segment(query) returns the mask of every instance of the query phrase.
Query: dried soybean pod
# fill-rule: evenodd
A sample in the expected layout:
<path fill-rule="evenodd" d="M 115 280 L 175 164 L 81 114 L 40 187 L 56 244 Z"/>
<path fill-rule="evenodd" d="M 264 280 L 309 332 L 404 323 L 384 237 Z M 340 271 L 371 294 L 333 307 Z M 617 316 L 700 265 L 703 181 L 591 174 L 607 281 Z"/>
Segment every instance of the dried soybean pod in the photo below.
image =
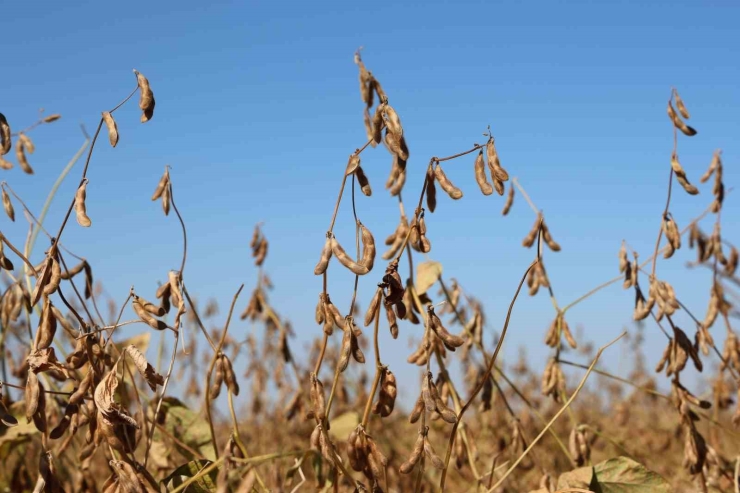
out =
<path fill-rule="evenodd" d="M 148 80 L 143 74 L 134 69 L 134 72 L 137 78 L 137 82 L 140 89 L 139 107 L 143 112 L 141 119 L 142 123 L 146 122 L 152 118 L 155 105 L 155 99 Z"/>
<path fill-rule="evenodd" d="M 542 227 L 543 238 L 547 245 L 551 250 L 556 252 L 561 250 L 560 246 L 552 237 L 550 233 L 549 229 L 543 220 Z"/>
<path fill-rule="evenodd" d="M 50 123 L 55 121 L 61 118 L 61 114 L 51 114 L 53 115 L 49 115 L 43 118 L 43 122 L 46 123 Z"/>
<path fill-rule="evenodd" d="M 84 261 L 75 265 L 70 269 L 63 271 L 61 275 L 61 279 L 68 280 L 72 278 L 81 272 L 84 267 L 85 263 Z"/>
<path fill-rule="evenodd" d="M 48 283 L 51 276 L 51 258 L 47 256 L 47 258 L 45 259 L 43 267 L 37 269 L 37 281 L 33 293 L 31 297 L 31 305 L 34 307 L 41 297 L 42 294 L 45 287 Z"/>
<path fill-rule="evenodd" d="M 493 185 L 497 193 L 501 196 L 503 196 L 505 190 L 504 183 L 494 177 L 493 180 Z"/>
<path fill-rule="evenodd" d="M 360 347 L 359 348 L 358 336 L 362 332 L 357 328 L 349 327 L 348 330 L 351 336 L 351 353 L 353 358 L 359 363 L 364 364 L 365 362 L 365 358 L 363 353 Z"/>
<path fill-rule="evenodd" d="M 426 181 L 426 189 L 427 207 L 429 211 L 433 213 L 436 208 L 436 195 L 435 178 L 431 162 L 427 170 Z"/>
<path fill-rule="evenodd" d="M 363 114 L 363 120 L 366 132 L 366 136 L 370 143 L 372 147 L 376 147 L 377 143 L 374 139 L 374 133 L 372 121 L 368 108 L 366 107 Z"/>
<path fill-rule="evenodd" d="M 370 325 L 376 317 L 380 307 L 381 298 L 382 294 L 382 288 L 378 287 L 368 307 L 364 320 L 364 326 L 366 327 Z"/>
<path fill-rule="evenodd" d="M 434 170 L 435 177 L 438 182 L 443 190 L 454 200 L 457 200 L 463 197 L 463 192 L 452 183 L 449 179 L 444 172 L 440 163 L 438 163 Z"/>
<path fill-rule="evenodd" d="M 407 162 L 410 156 L 408 147 L 405 138 L 405 136 L 401 136 L 399 140 L 399 151 L 397 154 L 401 168 L 405 170 L 406 166 L 406 162 Z"/>
<path fill-rule="evenodd" d="M 50 432 L 50 439 L 57 439 L 61 437 L 69 427 L 72 421 L 72 417 L 79 411 L 79 406 L 75 404 L 68 404 L 65 409 L 65 412 L 62 418 L 55 428 Z"/>
<path fill-rule="evenodd" d="M 84 227 L 88 227 L 91 226 L 91 221 L 87 214 L 85 201 L 86 199 L 86 188 L 88 181 L 86 177 L 82 182 L 77 191 L 75 195 L 75 208 L 77 223 Z"/>
<path fill-rule="evenodd" d="M 562 315 L 560 316 L 561 322 L 561 328 L 563 332 L 564 337 L 572 349 L 577 349 L 577 343 L 574 338 L 569 328 L 568 324 Z"/>
<path fill-rule="evenodd" d="M 508 173 L 502 166 L 498 166 L 491 170 L 492 178 L 496 181 L 504 182 L 508 181 L 509 177 Z"/>
<path fill-rule="evenodd" d="M 10 198 L 8 194 L 4 188 L 2 190 L 2 200 L 4 209 L 9 218 L 14 222 L 15 220 L 15 215 L 13 206 Z"/>
<path fill-rule="evenodd" d="M 104 121 L 108 131 L 109 136 L 109 140 L 112 147 L 116 147 L 119 137 L 117 125 L 111 113 L 106 111 L 107 112 L 102 112 L 102 117 Z"/>
<path fill-rule="evenodd" d="M 387 319 L 389 325 L 389 329 L 393 338 L 393 339 L 397 339 L 399 331 L 396 314 L 393 310 L 392 305 L 388 303 L 384 303 Z"/>
<path fill-rule="evenodd" d="M 325 273 L 332 255 L 332 244 L 331 237 L 327 236 L 324 246 L 322 250 L 320 259 L 314 270 L 314 275 L 320 275 Z"/>
<path fill-rule="evenodd" d="M 316 306 L 315 313 L 315 319 L 316 323 L 320 325 L 325 322 L 325 315 L 323 297 L 323 293 L 320 293 L 318 302 Z"/>
<path fill-rule="evenodd" d="M 737 248 L 734 246 L 732 246 L 728 257 L 726 266 L 725 267 L 725 271 L 728 275 L 733 276 L 737 270 L 739 255 Z"/>
<path fill-rule="evenodd" d="M 326 302 L 324 305 L 326 308 L 326 314 L 328 319 L 332 320 L 337 327 L 344 327 L 344 318 L 335 304 L 331 302 L 328 295 L 326 295 Z"/>
<path fill-rule="evenodd" d="M 493 137 L 491 136 L 488 141 L 486 145 L 486 150 L 488 165 L 493 175 L 494 168 L 500 167 L 500 164 Z"/>
<path fill-rule="evenodd" d="M 372 195 L 372 190 L 368 179 L 363 170 L 361 166 L 358 166 L 354 172 L 363 194 L 368 197 Z"/>
<path fill-rule="evenodd" d="M 364 464 L 362 464 L 358 457 L 357 452 L 356 442 L 358 437 L 358 429 L 356 428 L 351 431 L 349 436 L 347 440 L 347 454 L 349 459 L 350 465 L 354 471 L 362 471 Z"/>
<path fill-rule="evenodd" d="M 515 192 L 515 188 L 512 184 L 509 188 L 509 192 L 503 209 L 502 211 L 502 215 L 506 216 L 509 212 L 513 204 Z"/>
<path fill-rule="evenodd" d="M 132 306 L 137 315 L 146 323 L 151 327 L 156 330 L 165 330 L 168 326 L 162 321 L 154 318 L 150 312 L 144 307 L 146 300 L 141 300 L 138 296 L 134 295 L 134 299 L 132 303 Z"/>
<path fill-rule="evenodd" d="M 428 440 L 426 436 L 424 438 L 424 451 L 427 456 L 431 460 L 432 464 L 435 468 L 442 469 L 444 468 L 444 463 L 440 457 L 436 454 L 433 448 Z"/>
<path fill-rule="evenodd" d="M 326 335 L 332 335 L 335 322 L 335 314 L 336 308 L 331 302 L 328 295 L 326 295 L 325 299 L 322 303 L 322 307 L 324 314 L 323 330 Z"/>
<path fill-rule="evenodd" d="M 57 320 L 53 313 L 51 302 L 48 297 L 45 300 L 40 319 L 40 323 L 35 337 L 34 348 L 36 351 L 45 349 L 51 346 L 56 332 L 57 324 Z"/>
<path fill-rule="evenodd" d="M 168 273 L 168 282 L 170 289 L 170 295 L 172 304 L 179 309 L 182 306 L 184 306 L 184 299 L 180 288 L 181 280 L 181 271 L 171 270 Z M 160 311 L 159 314 L 164 315 L 164 313 Z"/>
<path fill-rule="evenodd" d="M 384 142 L 388 150 L 398 159 L 400 168 L 405 169 L 409 157 L 409 153 L 405 138 L 403 135 L 399 136 L 393 133 L 389 130 L 386 131 Z"/>
<path fill-rule="evenodd" d="M 166 187 L 168 187 L 170 178 L 169 175 L 169 168 L 166 166 L 163 174 L 159 181 L 151 198 L 152 201 L 156 200 L 161 197 Z"/>
<path fill-rule="evenodd" d="M 387 237 L 384 242 L 385 245 L 389 246 L 394 244 L 399 233 L 400 226 L 399 224 L 394 232 Z"/>
<path fill-rule="evenodd" d="M 22 144 L 26 152 L 32 155 L 35 151 L 35 146 L 30 138 L 24 132 L 19 132 L 18 137 L 19 140 Z"/>
<path fill-rule="evenodd" d="M 492 194 L 493 190 L 492 186 L 488 183 L 487 178 L 485 171 L 485 162 L 482 149 L 478 154 L 475 160 L 474 166 L 475 178 L 478 185 L 482 193 L 487 196 Z"/>
<path fill-rule="evenodd" d="M 433 382 L 431 382 L 432 374 L 429 372 L 423 377 L 422 388 L 422 398 L 424 402 L 425 409 L 429 412 L 434 412 L 436 409 L 436 403 L 433 396 L 432 391 Z"/>
<path fill-rule="evenodd" d="M 326 405 L 323 384 L 315 375 L 312 375 L 312 384 L 310 394 L 314 409 L 314 415 L 322 422 L 326 417 Z"/>
<path fill-rule="evenodd" d="M 382 103 L 377 106 L 372 122 L 373 136 L 373 141 L 378 145 L 382 140 L 382 129 L 384 125 L 383 113 L 384 109 L 384 103 Z"/>
<path fill-rule="evenodd" d="M 50 255 L 50 259 L 51 261 L 49 266 L 50 274 L 48 282 L 43 289 L 43 293 L 48 296 L 52 295 L 57 289 L 61 280 L 61 268 L 59 262 L 55 259 L 53 255 Z"/>
<path fill-rule="evenodd" d="M 16 158 L 20 166 L 26 174 L 35 174 L 27 159 L 23 145 L 23 141 L 20 138 L 16 143 Z"/>
<path fill-rule="evenodd" d="M 420 321 L 416 314 L 416 309 L 415 305 L 413 301 L 412 291 L 413 287 L 409 278 L 402 300 L 403 304 L 409 308 L 403 318 L 413 324 L 418 325 Z"/>
<path fill-rule="evenodd" d="M 399 472 L 403 474 L 408 474 L 412 471 L 414 467 L 419 461 L 423 453 L 424 449 L 424 444 L 425 438 L 423 434 L 419 433 L 412 452 L 407 461 L 402 464 L 399 469 Z"/>
<path fill-rule="evenodd" d="M 371 75 L 371 82 L 376 93 L 377 93 L 379 101 L 382 103 L 387 103 L 388 98 L 381 85 L 379 81 L 372 76 L 372 73 Z"/>
<path fill-rule="evenodd" d="M 381 257 L 385 260 L 389 260 L 395 256 L 404 243 L 409 232 L 409 225 L 406 217 L 401 215 L 401 221 L 399 225 L 392 236 L 389 250 L 384 253 Z M 414 241 L 413 239 L 409 238 L 409 242 L 413 245 Z M 385 240 L 387 245 L 391 237 Z"/>
<path fill-rule="evenodd" d="M 209 390 L 209 396 L 211 400 L 215 399 L 220 395 L 221 387 L 223 383 L 224 379 L 224 366 L 223 361 L 220 355 L 216 358 L 215 367 L 214 369 L 215 373 L 214 380 Z"/>
<path fill-rule="evenodd" d="M 83 403 L 84 397 L 87 392 L 92 386 L 93 382 L 94 373 L 92 369 L 88 369 L 87 373 L 80 383 L 79 387 L 78 387 L 70 397 L 69 402 L 71 404 L 78 404 Z"/>
<path fill-rule="evenodd" d="M 720 156 L 721 152 L 719 150 L 714 152 L 712 159 L 708 168 L 706 172 L 701 177 L 699 182 L 704 183 L 709 180 L 712 175 L 717 169 L 721 167 L 721 160 Z"/>
<path fill-rule="evenodd" d="M 361 161 L 359 156 L 355 153 L 350 156 L 345 173 L 346 176 L 349 176 L 354 173 L 356 169 L 360 166 Z"/>
<path fill-rule="evenodd" d="M 137 300 L 141 307 L 149 313 L 156 316 L 163 316 L 165 313 L 164 309 L 160 306 L 156 305 L 139 296 Z"/>
<path fill-rule="evenodd" d="M 382 452 L 378 446 L 375 440 L 368 436 L 367 437 L 367 442 L 370 453 L 369 456 L 374 458 L 375 462 L 382 466 L 383 470 L 377 477 L 378 480 L 384 476 L 384 470 L 388 464 L 388 459 Z"/>
<path fill-rule="evenodd" d="M 34 424 L 39 431 L 45 434 L 47 430 L 46 409 L 46 405 L 45 390 L 43 386 L 39 383 L 39 395 L 38 404 L 36 412 L 32 417 Z"/>
<path fill-rule="evenodd" d="M 538 216 L 532 228 L 525 237 L 522 242 L 522 246 L 529 248 L 533 245 L 538 233 L 540 224 L 540 217 Z"/>
<path fill-rule="evenodd" d="M 85 298 L 88 299 L 92 296 L 93 282 L 93 276 L 92 269 L 89 263 L 85 260 L 83 265 L 85 276 Z"/>
<path fill-rule="evenodd" d="M 669 117 L 672 121 L 675 127 L 679 129 L 683 133 L 687 136 L 693 136 L 697 134 L 696 130 L 682 121 L 675 111 L 670 100 L 669 100 L 668 104 L 667 111 Z"/>
<path fill-rule="evenodd" d="M 681 247 L 681 236 L 677 226 L 672 216 L 665 214 L 663 220 L 662 227 L 671 248 L 664 254 L 664 258 L 670 258 L 676 250 Z"/>
<path fill-rule="evenodd" d="M 164 190 L 162 194 L 162 205 L 163 211 L 167 217 L 170 211 L 171 195 L 171 187 L 168 182 L 168 186 Z"/>
<path fill-rule="evenodd" d="M 360 222 L 361 236 L 363 246 L 362 257 L 359 264 L 367 268 L 368 271 L 371 271 L 373 267 L 376 254 L 376 250 L 374 238 L 368 228 L 367 228 Z"/>
<path fill-rule="evenodd" d="M 671 166 L 675 174 L 677 179 L 687 193 L 694 195 L 699 193 L 698 189 L 688 181 L 685 171 L 678 160 L 677 154 L 674 151 L 671 156 Z"/>
<path fill-rule="evenodd" d="M 687 119 L 690 119 L 690 115 L 684 103 L 677 90 L 674 87 L 673 92 L 677 108 L 682 116 Z"/>
<path fill-rule="evenodd" d="M 0 156 L 0 169 L 3 169 L 8 170 L 12 169 L 13 165 L 12 163 L 2 158 L 2 156 Z"/>
<path fill-rule="evenodd" d="M 222 355 L 224 375 L 224 380 L 226 384 L 228 389 L 233 395 L 238 396 L 240 389 L 238 383 L 232 364 L 230 360 L 226 355 Z"/>
<path fill-rule="evenodd" d="M 420 237 L 419 250 L 421 253 L 429 253 L 431 250 L 431 245 L 430 241 L 425 235 L 421 235 Z"/>
<path fill-rule="evenodd" d="M 386 128 L 385 136 L 384 137 L 383 142 L 386 147 L 392 155 L 393 154 L 398 155 L 400 152 L 400 146 L 398 137 L 396 134 L 392 133 L 390 129 Z"/>
<path fill-rule="evenodd" d="M 448 423 L 453 424 L 457 422 L 457 416 L 455 412 L 447 406 L 441 398 L 438 395 L 435 400 L 437 407 L 436 409 L 444 421 Z"/>
<path fill-rule="evenodd" d="M 389 189 L 389 193 L 393 196 L 397 196 L 401 192 L 406 181 L 407 174 L 405 168 L 401 168 L 401 169 L 395 182 Z M 394 156 L 394 162 L 399 160 L 398 156 Z"/>
<path fill-rule="evenodd" d="M 400 120 L 397 113 L 388 103 L 384 104 L 384 109 L 385 121 L 389 132 L 393 133 L 399 140 L 403 135 L 403 129 Z"/>
<path fill-rule="evenodd" d="M 341 264 L 357 275 L 364 275 L 368 273 L 369 269 L 363 265 L 354 262 L 335 238 L 331 238 L 331 243 L 333 255 L 338 259 Z"/>
<path fill-rule="evenodd" d="M 340 350 L 340 357 L 338 361 L 337 365 L 339 372 L 344 372 L 348 366 L 351 354 L 351 329 L 343 330 L 343 336 L 341 345 Z"/>
<path fill-rule="evenodd" d="M 370 108 L 373 104 L 373 89 L 371 83 L 371 77 L 360 57 L 359 52 L 355 53 L 355 63 L 358 65 L 359 73 L 360 91 L 363 102 Z"/>
<path fill-rule="evenodd" d="M 11 130 L 6 118 L 1 112 L 0 115 L 0 156 L 7 154 L 10 150 L 12 146 L 11 134 Z"/>
<path fill-rule="evenodd" d="M 40 396 L 40 387 L 37 375 L 33 372 L 29 371 L 25 388 L 25 413 L 27 422 L 30 422 L 38 409 Z"/>
<path fill-rule="evenodd" d="M 414 407 L 411 412 L 409 416 L 409 423 L 415 423 L 420 417 L 422 412 L 424 411 L 425 407 L 424 401 L 421 395 L 420 395 L 416 402 Z"/>
<path fill-rule="evenodd" d="M 378 414 L 382 417 L 386 417 L 390 415 L 394 407 L 397 393 L 395 376 L 388 370 L 384 368 L 381 374 L 380 391 L 379 390 L 378 400 L 373 406 L 372 411 L 374 414 Z"/>

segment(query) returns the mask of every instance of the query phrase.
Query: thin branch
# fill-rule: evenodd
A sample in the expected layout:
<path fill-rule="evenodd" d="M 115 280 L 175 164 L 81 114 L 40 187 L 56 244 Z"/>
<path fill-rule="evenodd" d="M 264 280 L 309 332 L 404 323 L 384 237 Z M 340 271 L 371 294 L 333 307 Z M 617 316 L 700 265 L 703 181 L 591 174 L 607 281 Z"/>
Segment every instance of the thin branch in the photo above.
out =
<path fill-rule="evenodd" d="M 627 334 L 624 331 L 622 334 L 604 346 L 599 349 L 595 357 L 588 370 L 571 396 L 563 406 L 553 417 L 547 425 L 510 467 L 492 488 L 489 489 L 487 493 L 491 493 L 497 489 L 505 480 L 537 443 L 558 418 L 563 414 L 573 401 L 585 384 L 586 380 L 597 363 L 603 351 L 615 343 Z"/>

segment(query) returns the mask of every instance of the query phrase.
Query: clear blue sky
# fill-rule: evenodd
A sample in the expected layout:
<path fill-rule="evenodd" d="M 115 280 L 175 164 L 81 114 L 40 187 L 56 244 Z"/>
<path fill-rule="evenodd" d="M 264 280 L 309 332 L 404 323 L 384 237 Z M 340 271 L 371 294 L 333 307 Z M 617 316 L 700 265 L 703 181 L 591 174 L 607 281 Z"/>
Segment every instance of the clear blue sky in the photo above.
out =
<path fill-rule="evenodd" d="M 726 183 L 737 186 L 740 122 L 738 4 L 730 1 L 614 2 L 398 2 L 383 6 L 377 3 L 255 2 L 28 2 L 6 4 L 0 25 L 4 44 L 1 110 L 16 129 L 32 122 L 39 107 L 64 114 L 61 121 L 33 132 L 38 151 L 30 158 L 37 175 L 25 176 L 17 167 L 2 176 L 38 211 L 55 178 L 82 142 L 79 123 L 94 131 L 100 112 L 113 106 L 136 85 L 132 67 L 149 77 L 158 103 L 153 121 L 141 126 L 135 101 L 116 113 L 121 139 L 115 150 L 104 139 L 96 149 L 89 174 L 88 208 L 94 227 L 85 230 L 72 223 L 64 234 L 64 244 L 89 258 L 108 292 L 122 301 L 132 283 L 142 295 L 153 297 L 157 282 L 180 263 L 180 226 L 149 199 L 166 163 L 171 165 L 176 197 L 190 231 L 187 285 L 202 299 L 217 297 L 224 313 L 233 292 L 242 281 L 247 285 L 238 309 L 245 305 L 256 275 L 247 247 L 254 223 L 263 220 L 271 248 L 266 267 L 276 286 L 271 300 L 292 321 L 301 343 L 320 333 L 311 318 L 321 283 L 312 271 L 322 245 L 348 154 L 365 141 L 354 51 L 364 45 L 363 60 L 382 83 L 403 121 L 411 153 L 405 197 L 408 203 L 418 196 L 428 158 L 466 150 L 491 124 L 504 167 L 519 178 L 545 216 L 563 252 L 545 257 L 559 303 L 564 304 L 617 273 L 617 251 L 623 237 L 646 258 L 651 254 L 663 205 L 673 135 L 665 108 L 671 85 L 676 85 L 690 109 L 698 136 L 679 140 L 679 156 L 691 180 L 697 183 L 716 148 L 723 148 Z M 459 203 L 440 195 L 438 211 L 427 219 L 435 259 L 486 305 L 490 328 L 499 329 L 519 277 L 534 253 L 519 246 L 535 217 L 519 196 L 509 217 L 501 217 L 502 198 L 481 196 L 475 184 L 470 157 L 444 165 L 448 174 L 466 195 Z M 568 322 L 600 346 L 631 324 L 633 294 L 616 286 L 571 312 Z M 381 242 L 397 224 L 397 202 L 382 189 L 391 161 L 383 147 L 363 153 L 363 164 L 374 188 L 373 198 L 358 197 L 359 216 Z M 504 354 L 511 362 L 522 344 L 540 367 L 547 356 L 541 339 L 554 313 L 545 295 L 520 298 Z M 695 255 L 683 249 L 671 261 L 659 264 L 658 274 L 674 284 L 681 298 L 703 317 L 709 288 L 707 271 L 684 272 L 683 264 Z M 711 185 L 704 185 L 695 199 L 678 190 L 672 209 L 680 227 L 711 202 Z M 399 372 L 406 367 L 407 337 L 418 333 L 404 325 L 398 343 L 382 340 L 384 359 Z M 352 277 L 333 263 L 329 293 L 341 307 L 349 304 Z M 47 224 L 56 228 L 81 172 L 81 165 L 63 186 Z M 725 236 L 737 241 L 738 201 L 732 193 L 725 204 Z M 346 245 L 352 242 L 353 226 L 349 202 L 344 201 L 336 233 Z M 3 233 L 21 243 L 27 231 L 21 214 L 15 225 L 1 219 Z M 655 326 L 647 324 L 652 363 L 666 342 Z M 364 310 L 381 269 L 361 281 L 361 304 Z M 401 386 L 416 388 L 415 372 L 407 372 Z M 606 359 L 616 368 L 621 349 L 614 349 Z M 248 326 L 237 321 L 232 333 L 243 336 Z M 676 320 L 690 331 L 690 319 L 681 313 Z"/>

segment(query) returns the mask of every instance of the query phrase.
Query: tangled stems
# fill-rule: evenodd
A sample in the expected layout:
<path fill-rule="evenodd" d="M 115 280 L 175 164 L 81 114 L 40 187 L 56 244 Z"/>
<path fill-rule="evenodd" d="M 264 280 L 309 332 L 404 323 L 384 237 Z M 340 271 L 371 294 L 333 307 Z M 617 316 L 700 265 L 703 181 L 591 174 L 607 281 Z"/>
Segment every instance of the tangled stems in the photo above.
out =
<path fill-rule="evenodd" d="M 473 391 L 468 399 L 462 407 L 457 416 L 457 420 L 453 425 L 444 461 L 444 467 L 442 471 L 440 482 L 439 491 L 444 491 L 445 482 L 456 431 L 466 410 L 469 408 L 473 401 L 484 386 L 486 380 L 490 377 L 495 361 L 502 346 L 509 324 L 513 308 L 523 285 L 530 270 L 539 262 L 539 258 L 530 264 L 522 277 L 508 309 L 502 332 L 496 347 L 487 367 L 485 374 Z"/>
<path fill-rule="evenodd" d="M 206 415 L 210 430 L 216 459 L 219 455 L 219 451 L 213 422 L 211 412 L 211 402 L 210 395 L 211 377 L 218 357 L 224 344 L 236 301 L 244 286 L 244 284 L 242 284 L 233 297 L 226 323 L 220 339 L 216 347 L 207 372 L 205 383 L 205 397 Z"/>
<path fill-rule="evenodd" d="M 468 336 L 472 338 L 482 355 L 484 364 L 487 368 L 490 358 L 481 342 L 473 337 L 473 335 L 466 325 L 459 311 L 453 302 L 452 298 L 448 289 L 441 276 L 438 281 L 446 300 L 450 305 L 456 318 L 465 331 Z M 546 422 L 545 418 L 539 412 L 528 400 L 511 380 L 509 380 L 499 367 L 494 364 L 494 368 L 526 405 L 541 421 Z M 495 387 L 504 404 L 507 411 L 513 419 L 518 419 L 499 383 L 492 373 L 488 377 Z M 572 460 L 570 453 L 553 429 L 549 431 L 569 461 Z M 522 432 L 522 436 L 526 443 L 526 438 Z"/>
<path fill-rule="evenodd" d="M 588 377 L 600 358 L 601 354 L 609 347 L 626 335 L 625 331 L 616 338 L 599 349 L 595 357 L 588 370 L 571 396 L 554 416 L 543 430 L 537 436 L 497 482 L 493 487 L 489 489 L 487 493 L 491 493 L 499 487 L 513 471 L 524 458 L 539 441 L 554 423 L 569 407 L 584 385 Z"/>

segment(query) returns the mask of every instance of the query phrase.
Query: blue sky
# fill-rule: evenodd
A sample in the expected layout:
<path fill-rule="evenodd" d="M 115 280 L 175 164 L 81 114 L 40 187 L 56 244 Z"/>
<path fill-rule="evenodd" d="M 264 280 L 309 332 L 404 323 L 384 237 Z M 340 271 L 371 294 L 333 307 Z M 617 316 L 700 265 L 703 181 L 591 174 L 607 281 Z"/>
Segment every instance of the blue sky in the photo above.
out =
<path fill-rule="evenodd" d="M 179 264 L 181 245 L 179 225 L 148 200 L 166 164 L 171 164 L 176 197 L 191 234 L 186 283 L 202 299 L 217 297 L 224 316 L 230 299 L 240 282 L 248 284 L 238 307 L 243 307 L 256 277 L 248 246 L 254 222 L 262 221 L 271 247 L 266 267 L 277 288 L 270 299 L 293 324 L 301 344 L 319 333 L 311 315 L 322 283 L 312 272 L 323 242 L 347 156 L 365 141 L 354 51 L 364 45 L 363 60 L 383 85 L 404 124 L 411 157 L 404 196 L 408 205 L 417 199 L 429 157 L 454 154 L 484 140 L 481 134 L 491 124 L 504 167 L 520 180 L 544 215 L 563 252 L 545 256 L 548 272 L 561 306 L 617 273 L 618 248 L 623 237 L 646 258 L 652 253 L 663 204 L 673 133 L 664 109 L 672 86 L 676 86 L 690 109 L 697 137 L 679 137 L 679 156 L 691 180 L 697 184 L 715 149 L 722 148 L 728 186 L 737 184 L 739 105 L 737 52 L 740 6 L 730 1 L 685 2 L 399 2 L 386 6 L 373 3 L 187 2 L 131 2 L 117 6 L 103 2 L 9 3 L 0 22 L 5 41 L 1 109 L 16 130 L 33 122 L 39 107 L 64 115 L 61 121 L 32 132 L 38 151 L 29 159 L 37 174 L 26 177 L 17 167 L 2 176 L 38 212 L 53 181 L 82 142 L 80 123 L 92 133 L 101 111 L 111 108 L 135 86 L 134 67 L 149 77 L 157 102 L 154 120 L 142 126 L 135 101 L 116 113 L 121 139 L 115 150 L 103 139 L 96 148 L 89 173 L 88 210 L 94 227 L 84 230 L 72 222 L 64 233 L 64 244 L 89 258 L 109 294 L 122 301 L 133 283 L 141 294 L 152 297 L 158 281 Z M 440 195 L 438 210 L 427 218 L 433 258 L 485 305 L 491 329 L 499 329 L 517 282 L 534 253 L 519 245 L 535 218 L 519 194 L 509 217 L 501 217 L 502 198 L 481 196 L 475 184 L 471 157 L 444 164 L 448 175 L 466 194 L 458 203 Z M 631 325 L 632 296 L 617 285 L 571 311 L 567 321 L 598 347 Z M 363 164 L 375 191 L 371 199 L 358 195 L 358 214 L 379 241 L 397 226 L 397 202 L 382 188 L 390 166 L 390 155 L 381 147 L 362 154 Z M 521 345 L 540 367 L 547 354 L 541 341 L 554 314 L 548 299 L 523 296 L 516 307 L 504 357 L 513 362 Z M 702 317 L 708 300 L 708 272 L 684 270 L 693 253 L 682 249 L 672 260 L 659 263 L 658 271 Z M 671 209 L 681 227 L 711 202 L 710 183 L 693 199 L 678 189 Z M 395 370 L 406 369 L 407 338 L 419 332 L 404 325 L 398 342 L 382 339 L 384 359 Z M 337 264 L 331 266 L 330 294 L 341 307 L 350 304 L 352 277 Z M 81 173 L 81 164 L 61 189 L 46 223 L 55 230 Z M 341 242 L 351 244 L 354 227 L 348 200 L 342 202 L 336 232 Z M 738 203 L 733 193 L 725 200 L 724 234 L 736 241 Z M 650 323 L 646 328 L 650 363 L 659 357 L 666 340 Z M 21 216 L 15 225 L 0 219 L 4 235 L 21 244 L 27 231 Z M 366 308 L 381 269 L 361 281 L 360 302 Z M 616 347 L 605 358 L 612 367 L 629 370 L 629 355 Z M 414 371 L 401 379 L 402 388 L 416 388 Z M 244 336 L 248 325 L 235 322 L 232 334 Z M 681 313 L 676 320 L 690 331 L 690 319 Z"/>

